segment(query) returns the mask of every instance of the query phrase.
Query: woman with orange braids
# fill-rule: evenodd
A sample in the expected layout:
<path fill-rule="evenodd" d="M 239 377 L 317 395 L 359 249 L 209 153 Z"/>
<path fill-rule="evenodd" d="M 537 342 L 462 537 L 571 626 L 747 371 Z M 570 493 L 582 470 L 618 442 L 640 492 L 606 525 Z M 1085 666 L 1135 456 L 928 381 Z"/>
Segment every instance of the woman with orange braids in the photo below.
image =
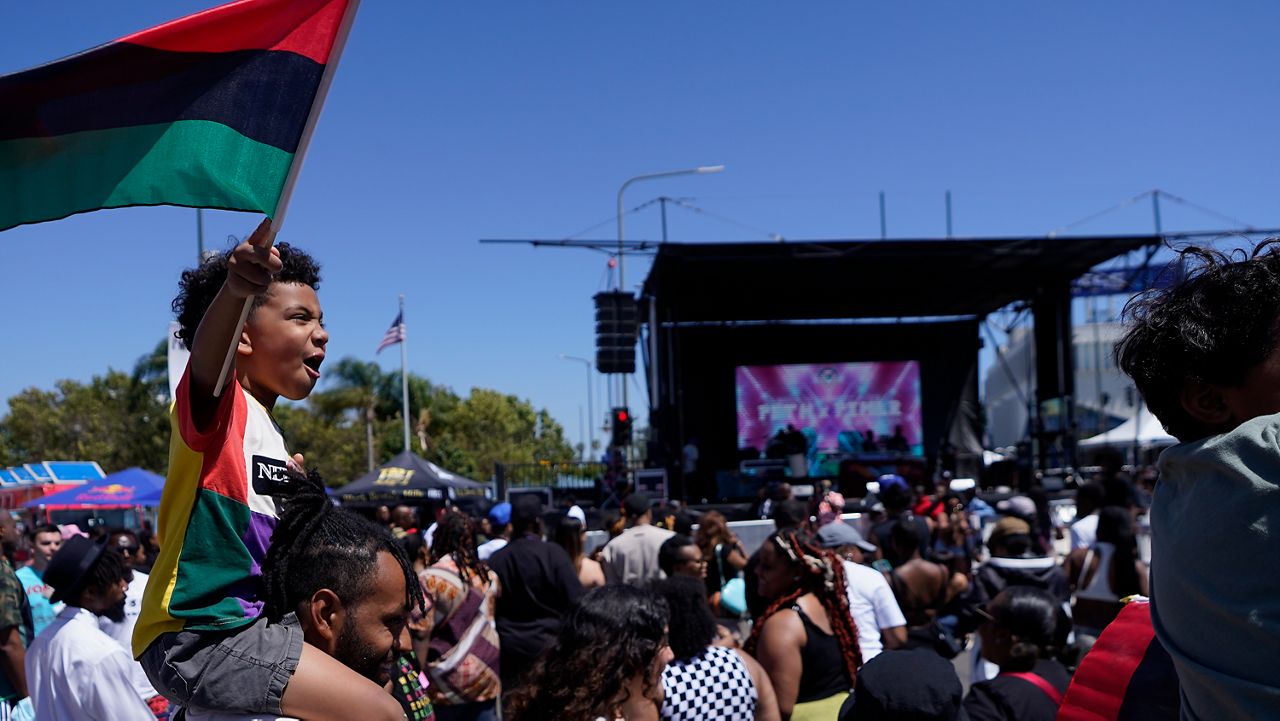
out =
<path fill-rule="evenodd" d="M 792 530 L 771 535 L 760 549 L 757 573 L 759 594 L 772 602 L 756 621 L 745 650 L 756 656 L 772 680 L 782 721 L 811 721 L 834 719 L 853 686 L 857 670 L 862 664 L 857 631 L 848 604 L 843 566 L 839 558 L 830 551 L 817 547 L 807 535 Z"/>

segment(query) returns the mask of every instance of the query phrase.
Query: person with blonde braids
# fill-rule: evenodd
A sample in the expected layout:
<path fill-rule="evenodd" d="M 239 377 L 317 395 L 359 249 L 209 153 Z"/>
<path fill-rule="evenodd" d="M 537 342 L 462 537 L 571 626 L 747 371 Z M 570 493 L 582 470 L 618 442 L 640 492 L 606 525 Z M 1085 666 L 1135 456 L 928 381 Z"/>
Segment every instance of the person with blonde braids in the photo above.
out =
<path fill-rule="evenodd" d="M 812 721 L 836 718 L 853 685 L 862 660 L 857 628 L 849 609 L 843 563 L 833 552 L 817 547 L 806 534 L 787 530 L 770 536 L 760 549 L 756 573 L 760 595 L 772 602 L 756 620 L 745 650 L 757 658 L 772 680 L 782 721 Z"/>

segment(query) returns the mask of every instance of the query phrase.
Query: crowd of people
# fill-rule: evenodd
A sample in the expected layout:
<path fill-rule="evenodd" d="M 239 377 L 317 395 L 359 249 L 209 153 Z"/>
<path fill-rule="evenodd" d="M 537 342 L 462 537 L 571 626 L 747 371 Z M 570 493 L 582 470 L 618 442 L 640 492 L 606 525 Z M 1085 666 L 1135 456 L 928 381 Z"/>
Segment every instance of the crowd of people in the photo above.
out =
<path fill-rule="evenodd" d="M 1240 263 L 1208 255 L 1188 279 L 1143 300 L 1117 355 L 1151 407 L 1182 443 L 1163 454 L 1159 468 L 1126 475 L 1113 455 L 1073 491 L 1075 519 L 1060 520 L 1042 487 L 954 491 L 949 477 L 887 474 L 845 496 L 820 482 L 806 501 L 779 483 L 742 515 L 772 521 L 768 536 L 744 544 L 722 512 L 661 504 L 619 483 L 600 510 L 546 507 L 533 495 L 485 506 L 384 507 L 367 514 L 331 503 L 321 478 L 288 450 L 270 412 L 278 398 L 304 399 L 314 387 L 328 338 L 318 300 L 319 267 L 307 254 L 284 244 L 268 248 L 269 220 L 241 245 L 184 273 L 174 308 L 191 357 L 173 406 L 170 467 L 156 534 L 32 524 L 22 533 L 9 512 L 0 515 L 0 719 L 76 720 L 413 719 L 616 721 L 703 719 L 951 719 L 1041 721 L 1071 717 L 1073 675 L 1109 704 L 1141 706 L 1150 718 L 1267 718 L 1278 710 L 1273 516 L 1280 398 L 1280 253 L 1265 250 Z M 1089 655 L 1092 643 L 1123 644 L 1110 630 L 1138 626 L 1143 659 L 1166 660 L 1151 676 L 1180 694 L 1172 705 L 1148 704 L 1106 675 L 1124 654 Z M 231 386 L 218 394 L 223 351 L 236 349 Z M 1139 542 L 1149 518 L 1156 572 L 1149 574 Z M 235 319 L 251 299 L 249 321 L 240 332 Z"/>
<path fill-rule="evenodd" d="M 855 499 L 825 489 L 808 501 L 784 498 L 773 506 L 774 531 L 749 551 L 721 513 L 656 505 L 641 492 L 624 492 L 618 517 L 593 511 L 609 540 L 590 544 L 583 508 L 549 509 L 533 496 L 485 506 L 434 506 L 430 525 L 419 522 L 419 509 L 399 506 L 365 515 L 331 505 L 317 476 L 295 475 L 261 571 L 262 622 L 284 635 L 283 647 L 315 648 L 324 655 L 310 658 L 319 673 L 335 660 L 377 687 L 401 682 L 394 714 L 423 719 L 749 719 L 926 718 L 1053 719 L 1074 667 L 1092 639 L 1118 614 L 1124 596 L 1146 594 L 1146 572 L 1133 537 L 1145 494 L 1123 474 L 1110 470 L 1076 492 L 1079 518 L 1068 526 L 1040 528 L 1046 514 L 1022 494 L 991 505 L 975 494 L 914 487 L 899 475 L 881 476 L 877 492 Z M 85 535 L 70 527 L 35 525 L 20 539 L 7 513 L 6 548 L 30 559 L 12 577 L 17 593 L 4 598 L 28 660 L 0 665 L 12 699 L 30 694 L 38 718 L 164 718 L 181 703 L 194 720 L 255 712 L 238 705 L 219 708 L 166 698 L 132 655 L 131 639 L 154 551 L 124 528 Z M 910 662 L 909 676 L 874 672 Z M 971 687 L 964 697 L 959 669 Z M 235 663 L 233 655 L 205 665 Z"/>

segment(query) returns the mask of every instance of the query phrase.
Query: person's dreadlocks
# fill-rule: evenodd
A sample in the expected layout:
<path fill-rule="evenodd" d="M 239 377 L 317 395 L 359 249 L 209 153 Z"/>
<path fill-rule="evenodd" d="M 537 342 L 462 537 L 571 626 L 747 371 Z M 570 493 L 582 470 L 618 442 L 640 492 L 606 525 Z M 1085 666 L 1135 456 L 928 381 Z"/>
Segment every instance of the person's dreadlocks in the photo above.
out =
<path fill-rule="evenodd" d="M 487 564 L 479 559 L 475 541 L 475 530 L 473 522 L 467 514 L 452 510 L 447 512 L 439 519 L 436 530 L 432 537 L 429 561 L 433 564 L 446 556 L 451 556 L 458 569 L 459 575 L 464 582 L 469 583 L 472 577 L 478 578 L 482 585 L 488 586 L 489 572 Z"/>
<path fill-rule="evenodd" d="M 851 684 L 856 682 L 856 674 L 863 662 L 856 625 L 849 607 L 843 563 L 832 551 L 818 547 L 806 536 L 793 531 L 781 531 L 770 536 L 766 543 L 773 543 L 789 564 L 799 570 L 800 578 L 794 589 L 774 601 L 755 622 L 745 649 L 751 655 L 756 654 L 759 637 L 768 619 L 780 610 L 788 608 L 801 596 L 811 592 L 820 601 L 841 650 Z"/>
<path fill-rule="evenodd" d="M 262 583 L 266 617 L 273 622 L 294 611 L 318 589 L 327 588 L 335 592 L 345 606 L 357 603 L 371 593 L 378 552 L 386 552 L 394 558 L 404 573 L 407 606 L 425 611 L 424 596 L 407 555 L 387 529 L 346 509 L 335 507 L 328 498 L 321 477 L 313 471 L 306 475 L 289 472 L 289 492 L 276 498 L 283 508 L 263 567 Z"/>

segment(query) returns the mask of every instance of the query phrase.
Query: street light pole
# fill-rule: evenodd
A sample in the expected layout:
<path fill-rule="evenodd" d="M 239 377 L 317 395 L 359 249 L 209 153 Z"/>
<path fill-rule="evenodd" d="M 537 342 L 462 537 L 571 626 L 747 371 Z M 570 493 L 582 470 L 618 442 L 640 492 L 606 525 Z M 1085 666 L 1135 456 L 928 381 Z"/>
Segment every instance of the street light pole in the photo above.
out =
<path fill-rule="evenodd" d="M 562 360 L 569 360 L 583 363 L 585 365 L 587 378 L 587 412 L 589 421 L 587 426 L 588 430 L 588 441 L 587 455 L 588 459 L 594 458 L 594 425 L 595 421 L 593 406 L 592 373 L 592 363 L 589 359 L 563 354 L 558 356 Z"/>
<path fill-rule="evenodd" d="M 630 185 L 638 181 L 684 175 L 721 173 L 724 169 L 725 165 L 712 165 L 669 171 L 651 173 L 634 176 L 626 180 L 620 187 L 617 194 L 617 222 L 618 240 L 617 257 L 618 279 L 618 290 L 625 290 L 624 273 L 624 212 L 623 199 L 625 191 Z M 628 392 L 625 377 L 621 384 L 622 407 L 628 407 Z M 650 362 L 656 362 L 655 358 Z"/>
<path fill-rule="evenodd" d="M 713 166 L 701 166 L 693 168 L 644 174 L 631 177 L 622 184 L 617 193 L 618 263 L 619 290 L 625 289 L 623 265 L 624 219 L 623 198 L 625 190 L 633 183 L 644 180 L 683 175 L 696 174 L 710 174 L 723 172 L 725 165 L 715 165 Z"/>

